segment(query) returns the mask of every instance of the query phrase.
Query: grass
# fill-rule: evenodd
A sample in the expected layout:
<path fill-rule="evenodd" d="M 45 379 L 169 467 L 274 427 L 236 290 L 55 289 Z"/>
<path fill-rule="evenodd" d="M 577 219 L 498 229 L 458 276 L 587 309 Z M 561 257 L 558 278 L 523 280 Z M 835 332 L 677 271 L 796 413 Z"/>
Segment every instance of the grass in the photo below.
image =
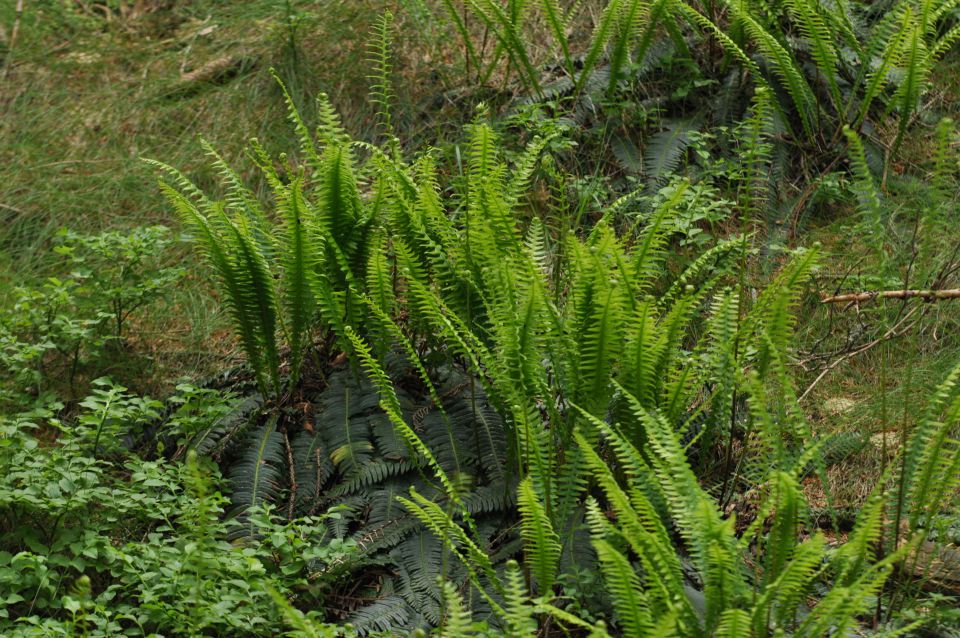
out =
<path fill-rule="evenodd" d="M 230 161 L 240 160 L 249 137 L 259 137 L 272 154 L 293 146 L 281 93 L 266 69 L 274 67 L 309 114 L 313 95 L 324 90 L 343 108 L 350 127 L 372 129 L 372 113 L 366 104 L 366 79 L 352 71 L 366 62 L 365 43 L 370 24 L 383 5 L 372 1 L 365 12 L 343 3 L 318 11 L 319 2 L 280 3 L 263 0 L 247 3 L 198 2 L 137 16 L 85 14 L 78 8 L 51 2 L 27 3 L 14 50 L 6 52 L 6 77 L 0 89 L 0 285 L 4 290 L 54 274 L 57 262 L 50 258 L 50 240 L 62 226 L 85 232 L 147 224 L 178 225 L 156 185 L 156 173 L 139 158 L 159 158 L 181 169 L 204 187 L 216 185 L 198 139 L 204 135 Z M 223 364 L 233 348 L 207 287 L 208 274 L 193 260 L 192 249 L 184 242 L 169 258 L 189 264 L 189 277 L 165 302 L 166 308 L 139 318 L 137 350 L 151 356 L 155 379 L 173 379 L 180 375 L 200 376 Z M 0 7 L 0 24 L 13 25 L 13 3 Z M 227 69 L 210 76 L 219 63 Z M 184 81 L 194 73 L 201 81 Z"/>

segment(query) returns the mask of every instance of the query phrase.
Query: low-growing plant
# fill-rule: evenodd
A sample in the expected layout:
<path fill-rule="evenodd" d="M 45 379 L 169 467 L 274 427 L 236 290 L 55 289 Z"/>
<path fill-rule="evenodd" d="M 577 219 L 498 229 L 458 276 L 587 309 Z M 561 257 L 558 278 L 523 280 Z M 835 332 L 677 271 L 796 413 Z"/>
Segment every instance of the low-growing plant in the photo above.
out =
<path fill-rule="evenodd" d="M 281 631 L 282 619 L 269 591 L 277 591 L 292 599 L 298 587 L 309 600 L 318 600 L 324 565 L 348 560 L 355 552 L 352 542 L 328 538 L 329 524 L 336 514 L 281 521 L 268 510 L 258 510 L 250 516 L 263 543 L 231 543 L 232 529 L 241 523 L 224 518 L 218 479 L 207 464 L 191 454 L 185 464 L 140 459 L 119 445 L 115 433 L 137 429 L 139 420 L 155 416 L 156 402 L 126 395 L 120 387 L 103 387 L 82 403 L 79 417 L 55 418 L 58 406 L 1 420 L 0 432 L 0 632 L 5 636 L 72 636 L 109 637 L 120 635 L 259 635 Z M 315 589 L 307 589 L 307 575 L 316 572 L 311 581 Z"/>
<path fill-rule="evenodd" d="M 168 228 L 161 226 L 151 226 L 125 231 L 107 231 L 94 235 L 85 235 L 63 228 L 56 237 L 55 252 L 66 257 L 71 279 L 81 286 L 84 306 L 96 312 L 96 317 L 108 321 L 112 328 L 112 337 L 122 339 L 126 322 L 131 314 L 160 297 L 183 275 L 183 268 L 164 264 L 163 259 L 166 251 L 173 241 Z"/>
<path fill-rule="evenodd" d="M 157 226 L 130 231 L 109 231 L 93 235 L 85 235 L 64 229 L 58 235 L 54 252 L 60 255 L 61 275 L 49 277 L 39 285 L 17 287 L 0 312 L 0 358 L 3 368 L 0 396 L 11 402 L 22 402 L 24 393 L 30 393 L 38 406 L 65 393 L 81 393 L 80 377 L 95 378 L 116 362 L 116 355 L 121 352 L 125 325 L 133 313 L 160 298 L 181 278 L 184 269 L 164 263 L 165 251 L 172 241 L 167 228 Z"/>

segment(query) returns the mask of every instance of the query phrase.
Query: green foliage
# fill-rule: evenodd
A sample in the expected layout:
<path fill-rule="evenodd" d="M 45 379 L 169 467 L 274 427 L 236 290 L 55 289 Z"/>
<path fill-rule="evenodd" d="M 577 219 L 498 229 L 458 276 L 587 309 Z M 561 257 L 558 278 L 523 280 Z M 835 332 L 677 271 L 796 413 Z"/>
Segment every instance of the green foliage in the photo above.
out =
<path fill-rule="evenodd" d="M 137 429 L 140 421 L 156 417 L 156 402 L 129 396 L 115 386 L 98 390 L 81 404 L 82 410 L 76 418 L 58 420 L 50 409 L 3 419 L 0 430 L 0 631 L 6 636 L 77 635 L 93 637 L 124 635 L 260 635 L 280 629 L 281 617 L 267 590 L 282 591 L 287 598 L 323 565 L 339 562 L 356 552 L 354 543 L 328 537 L 329 523 L 336 514 L 281 521 L 264 508 L 251 512 L 249 519 L 263 543 L 237 545 L 227 541 L 236 522 L 222 520 L 225 499 L 217 490 L 217 478 L 191 453 L 185 465 L 135 458 L 118 445 L 105 446 L 103 434 Z M 95 457 L 98 440 L 101 452 L 112 451 L 109 459 Z"/>
<path fill-rule="evenodd" d="M 350 140 L 324 97 L 316 134 L 286 95 L 302 158 L 274 160 L 255 142 L 251 154 L 269 187 L 272 203 L 262 204 L 218 155 L 210 153 L 226 196 L 215 202 L 168 166 L 166 192 L 199 239 L 215 271 L 261 393 L 268 396 L 231 423 L 213 423 L 190 443 L 214 456 L 231 480 L 237 538 L 258 539 L 256 508 L 286 501 L 288 518 L 338 504 L 333 535 L 358 544 L 357 562 L 329 564 L 317 577 L 359 573 L 366 604 L 332 610 L 362 635 L 431 627 L 483 633 L 470 619 L 473 612 L 509 635 L 531 635 L 549 623 L 607 633 L 592 621 L 604 615 L 622 635 L 817 636 L 857 629 L 893 570 L 923 538 L 932 514 L 903 513 L 913 529 L 908 542 L 877 551 L 887 532 L 882 482 L 862 511 L 847 543 L 833 548 L 816 529 L 800 485 L 810 473 L 825 486 L 827 453 L 800 409 L 790 365 L 796 314 L 819 251 L 797 249 L 766 286 L 746 282 L 750 237 L 722 238 L 720 227 L 734 212 L 723 186 L 738 194 L 749 217 L 767 200 L 774 133 L 781 124 L 812 145 L 846 135 L 855 187 L 871 224 L 880 218 L 880 203 L 862 142 L 847 121 L 851 70 L 838 71 L 856 52 L 839 53 L 830 38 L 857 39 L 846 13 L 827 17 L 799 0 L 784 11 L 730 2 L 731 27 L 720 42 L 758 84 L 748 120 L 723 132 L 744 132 L 744 151 L 729 173 L 711 162 L 709 146 L 721 136 L 699 131 L 699 120 L 676 120 L 648 142 L 645 172 L 652 183 L 667 183 L 655 196 L 627 195 L 584 226 L 563 194 L 541 208 L 530 202 L 540 171 L 563 185 L 565 175 L 542 155 L 557 131 L 543 123 L 521 152 L 511 154 L 482 109 L 456 153 L 457 178 L 447 176 L 441 150 L 404 158 L 393 141 L 381 147 Z M 672 11 L 717 34 L 723 28 L 684 4 L 615 2 L 600 17 L 599 47 L 580 80 L 610 42 L 613 79 L 628 62 L 633 33 L 648 34 L 652 14 L 673 37 Z M 947 500 L 918 467 L 954 471 L 954 449 L 946 443 L 955 424 L 949 383 L 943 390 L 944 430 L 932 416 L 899 478 L 904 492 L 934 510 Z M 502 56 L 540 93 L 522 35 L 525 3 L 470 3 L 497 39 L 494 60 Z M 595 569 L 602 573 L 609 609 L 577 615 L 556 598 L 569 580 L 556 572 Z M 379 103 L 388 103 L 387 18 L 381 25 Z M 756 500 L 755 517 L 740 521 L 726 513 L 746 493 Z M 667 179 L 689 156 L 702 170 L 698 180 Z M 669 256 L 673 249 L 691 245 L 700 251 L 684 263 Z M 887 26 L 912 20 L 909 7 L 880 20 Z M 811 42 L 801 56 L 782 22 Z M 594 543 L 578 548 L 584 518 Z M 324 364 L 343 352 L 352 369 Z M 304 617 L 286 614 L 302 632 L 310 629 Z M 821 86 L 811 81 L 810 62 L 823 74 Z M 524 570 L 509 560 L 523 552 Z M 359 572 L 374 564 L 388 573 Z M 546 6 L 561 26 L 557 5 Z M 292 373 L 282 372 L 287 349 Z"/>
<path fill-rule="evenodd" d="M 893 149 L 894 153 L 919 105 L 918 100 L 936 57 L 946 51 L 955 35 L 944 35 L 938 25 L 944 14 L 925 7 L 917 8 L 913 2 L 896 2 L 884 8 L 880 18 L 871 24 L 860 15 L 864 11 L 855 3 L 826 4 L 811 0 L 790 0 L 782 9 L 739 2 L 728 2 L 734 21 L 728 31 L 737 34 L 733 39 L 717 38 L 733 58 L 744 62 L 748 45 L 753 45 L 773 77 L 756 77 L 757 82 L 783 88 L 789 96 L 790 104 L 809 140 L 819 128 L 825 138 L 834 137 L 847 123 L 859 130 L 877 100 L 886 101 L 888 113 L 895 108 L 899 113 L 900 129 Z M 813 78 L 805 71 L 801 51 L 807 51 L 817 77 Z M 826 97 L 817 97 L 814 89 L 816 78 L 826 84 Z M 805 47 L 794 47 L 788 41 L 793 29 L 802 40 Z M 883 93 L 894 77 L 892 93 Z M 715 37 L 720 30 L 711 28 Z M 787 112 L 781 102 L 781 114 Z M 704 19 L 695 20 L 703 27 Z M 687 8 L 688 16 L 695 10 Z"/>
<path fill-rule="evenodd" d="M 391 114 L 392 104 L 394 100 L 394 92 L 392 87 L 391 32 L 394 15 L 387 10 L 381 17 L 375 26 L 372 40 L 369 46 L 373 72 L 369 79 L 371 80 L 371 100 L 377 109 L 377 113 L 384 133 L 389 139 L 394 133 Z"/>
<path fill-rule="evenodd" d="M 58 234 L 55 252 L 66 257 L 71 274 L 88 292 L 87 303 L 94 307 L 99 306 L 98 316 L 112 321 L 115 338 L 122 338 L 124 325 L 131 314 L 160 297 L 183 275 L 183 268 L 163 265 L 161 259 L 171 242 L 169 230 L 162 226 L 151 226 L 128 231 L 108 231 L 95 235 L 85 235 L 63 228 Z"/>
<path fill-rule="evenodd" d="M 84 235 L 64 229 L 59 232 L 53 252 L 59 256 L 61 270 L 69 274 L 49 277 L 40 285 L 15 287 L 0 316 L 0 360 L 3 369 L 0 398 L 15 405 L 24 400 L 24 393 L 31 393 L 39 405 L 62 393 L 79 393 L 82 375 L 91 380 L 116 363 L 109 360 L 122 352 L 125 324 L 134 313 L 155 301 L 182 277 L 184 269 L 164 264 L 164 254 L 171 242 L 169 230 L 157 225 L 128 232 L 109 231 L 94 235 Z"/>

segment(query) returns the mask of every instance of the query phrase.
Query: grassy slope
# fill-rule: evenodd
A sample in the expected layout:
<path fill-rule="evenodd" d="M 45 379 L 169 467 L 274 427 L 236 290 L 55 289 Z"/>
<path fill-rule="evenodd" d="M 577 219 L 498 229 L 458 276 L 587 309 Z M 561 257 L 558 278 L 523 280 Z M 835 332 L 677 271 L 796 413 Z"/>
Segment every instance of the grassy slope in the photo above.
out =
<path fill-rule="evenodd" d="M 247 139 L 256 136 L 275 152 L 290 148 L 292 140 L 280 91 L 266 70 L 274 66 L 309 112 L 310 96 L 323 89 L 345 107 L 351 126 L 369 127 L 370 112 L 364 105 L 366 78 L 355 70 L 366 66 L 365 42 L 371 21 L 382 8 L 372 1 L 366 12 L 340 2 L 324 9 L 322 21 L 315 1 L 295 9 L 313 9 L 312 14 L 288 13 L 285 4 L 266 0 L 246 3 L 216 2 L 168 3 L 158 11 L 128 17 L 89 15 L 53 2 L 27 3 L 12 52 L 1 47 L 10 63 L 0 87 L 0 290 L 44 276 L 57 266 L 50 258 L 49 240 L 61 226 L 86 232 L 142 224 L 178 225 L 155 183 L 156 173 L 139 158 L 157 158 L 181 169 L 203 186 L 216 187 L 199 143 L 201 134 L 232 160 L 240 159 Z M 206 292 L 206 273 L 193 264 L 186 284 L 166 301 L 167 307 L 140 319 L 139 333 L 146 336 L 145 348 L 158 357 L 160 375 L 200 374 L 217 364 L 210 351 L 229 354 L 221 323 L 216 320 L 216 304 Z M 0 22 L 9 33 L 14 22 L 13 3 L 1 3 Z M 170 259 L 191 261 L 191 248 L 185 245 Z M 187 81 L 193 71 L 204 77 L 198 82 Z M 227 71 L 211 72 L 222 64 Z"/>

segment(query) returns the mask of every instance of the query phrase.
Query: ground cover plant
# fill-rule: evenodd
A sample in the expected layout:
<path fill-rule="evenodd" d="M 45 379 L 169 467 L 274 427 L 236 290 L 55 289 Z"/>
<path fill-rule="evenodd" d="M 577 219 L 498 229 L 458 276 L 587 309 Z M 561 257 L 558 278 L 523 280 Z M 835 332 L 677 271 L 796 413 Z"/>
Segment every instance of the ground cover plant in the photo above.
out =
<path fill-rule="evenodd" d="M 15 87 L 1 96 L 9 157 L 0 199 L 5 214 L 0 329 L 0 634 L 15 636 L 948 636 L 959 635 L 960 344 L 956 342 L 959 257 L 956 55 L 960 10 L 954 2 L 712 2 L 413 0 L 328 7 L 313 2 L 185 3 L 150 0 L 133 3 L 21 2 L 0 9 L 0 71 Z M 44 76 L 71 68 L 80 77 L 93 67 L 113 82 L 69 102 Z M 73 155 L 52 155 L 43 142 L 67 130 Z M 55 171 L 116 161 L 116 170 Z"/>

